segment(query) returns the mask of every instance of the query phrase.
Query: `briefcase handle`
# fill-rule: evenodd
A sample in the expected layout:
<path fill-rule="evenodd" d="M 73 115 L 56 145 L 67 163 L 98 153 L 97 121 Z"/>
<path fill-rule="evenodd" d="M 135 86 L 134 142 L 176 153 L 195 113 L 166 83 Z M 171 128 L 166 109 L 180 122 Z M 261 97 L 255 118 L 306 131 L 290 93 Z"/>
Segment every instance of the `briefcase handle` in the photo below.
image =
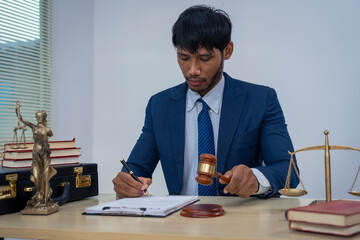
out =
<path fill-rule="evenodd" d="M 55 203 L 56 201 L 60 206 L 67 202 L 68 198 L 69 200 L 70 188 L 70 183 L 68 182 L 63 182 L 58 185 L 61 187 L 62 187 L 62 193 L 60 196 L 53 198 L 52 197 L 52 201 Z M 29 199 L 36 193 L 36 188 L 34 187 L 28 187 L 24 188 L 24 190 L 27 194 Z"/>

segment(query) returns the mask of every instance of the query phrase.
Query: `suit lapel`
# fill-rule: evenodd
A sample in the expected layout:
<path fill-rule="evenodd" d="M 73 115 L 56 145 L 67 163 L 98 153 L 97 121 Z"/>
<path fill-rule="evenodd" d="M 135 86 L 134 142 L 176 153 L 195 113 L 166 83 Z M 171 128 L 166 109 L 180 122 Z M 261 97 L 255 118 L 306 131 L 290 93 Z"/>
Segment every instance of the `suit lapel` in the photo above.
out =
<path fill-rule="evenodd" d="M 218 157 L 217 170 L 218 172 L 223 173 L 226 164 L 227 158 L 234 135 L 240 120 L 240 119 L 245 102 L 246 98 L 246 94 L 241 92 L 241 90 L 238 84 L 236 84 L 236 80 L 232 79 L 228 74 L 224 73 L 225 77 L 225 83 L 221 113 L 220 121 L 219 126 L 218 149 L 217 156 Z"/>
<path fill-rule="evenodd" d="M 168 115 L 170 131 L 171 153 L 175 162 L 177 173 L 176 179 L 179 183 L 180 188 L 178 189 L 178 193 L 180 193 L 183 179 L 184 161 L 185 136 L 185 119 L 186 97 L 186 93 L 187 87 L 186 83 L 185 83 L 173 89 L 170 96 L 170 100 L 168 106 L 168 111 L 169 115 Z M 178 110 L 181 109 L 181 111 Z"/>

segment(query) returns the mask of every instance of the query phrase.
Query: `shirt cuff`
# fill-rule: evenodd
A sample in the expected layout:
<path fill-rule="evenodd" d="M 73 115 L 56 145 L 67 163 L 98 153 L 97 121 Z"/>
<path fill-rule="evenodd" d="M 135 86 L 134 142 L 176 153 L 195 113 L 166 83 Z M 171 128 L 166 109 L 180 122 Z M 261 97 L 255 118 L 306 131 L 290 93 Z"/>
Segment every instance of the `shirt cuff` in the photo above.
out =
<path fill-rule="evenodd" d="M 257 192 L 253 195 L 267 194 L 271 188 L 271 186 L 268 180 L 264 175 L 264 174 L 257 169 L 255 168 L 251 168 L 251 169 L 253 172 L 259 183 L 259 188 Z"/>

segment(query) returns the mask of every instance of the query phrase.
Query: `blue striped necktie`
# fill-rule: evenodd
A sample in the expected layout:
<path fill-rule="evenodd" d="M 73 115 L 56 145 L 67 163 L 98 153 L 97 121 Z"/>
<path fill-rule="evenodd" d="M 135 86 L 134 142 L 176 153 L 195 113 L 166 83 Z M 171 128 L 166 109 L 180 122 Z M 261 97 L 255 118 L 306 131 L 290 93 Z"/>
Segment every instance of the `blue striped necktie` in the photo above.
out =
<path fill-rule="evenodd" d="M 214 139 L 212 126 L 211 121 L 208 110 L 209 110 L 209 106 L 201 99 L 199 99 L 203 106 L 202 111 L 199 113 L 198 118 L 198 159 L 200 162 L 200 155 L 204 153 L 207 153 L 215 155 Z M 216 196 L 216 181 L 214 177 L 213 179 L 213 183 L 212 184 L 208 186 L 203 186 L 205 185 L 198 184 L 198 195 L 201 196 Z"/>

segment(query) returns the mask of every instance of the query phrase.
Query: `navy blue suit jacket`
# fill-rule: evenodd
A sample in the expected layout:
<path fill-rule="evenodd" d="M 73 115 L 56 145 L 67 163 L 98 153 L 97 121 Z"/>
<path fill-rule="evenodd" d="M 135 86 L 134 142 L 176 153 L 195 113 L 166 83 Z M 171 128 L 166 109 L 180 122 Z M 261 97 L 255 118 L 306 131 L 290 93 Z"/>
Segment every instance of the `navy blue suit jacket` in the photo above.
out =
<path fill-rule="evenodd" d="M 274 190 L 265 197 L 269 197 L 275 194 L 278 195 L 278 190 L 284 187 L 289 165 L 289 157 L 288 150 L 293 151 L 293 147 L 287 129 L 281 108 L 274 90 L 268 87 L 253 84 L 234 79 L 225 73 L 225 83 L 219 129 L 217 157 L 217 171 L 223 174 L 237 165 L 242 164 L 252 168 L 256 167 L 266 176 Z M 161 92 L 151 97 L 147 106 L 144 126 L 141 134 L 127 161 L 129 165 L 138 176 L 151 177 L 159 159 L 162 166 L 169 194 L 179 194 L 182 186 L 184 166 L 185 122 L 187 84 L 185 82 L 179 85 Z M 298 185 L 298 179 L 293 171 L 291 182 L 292 188 Z M 222 192 L 225 185 L 217 183 L 218 195 L 226 195 Z"/>

